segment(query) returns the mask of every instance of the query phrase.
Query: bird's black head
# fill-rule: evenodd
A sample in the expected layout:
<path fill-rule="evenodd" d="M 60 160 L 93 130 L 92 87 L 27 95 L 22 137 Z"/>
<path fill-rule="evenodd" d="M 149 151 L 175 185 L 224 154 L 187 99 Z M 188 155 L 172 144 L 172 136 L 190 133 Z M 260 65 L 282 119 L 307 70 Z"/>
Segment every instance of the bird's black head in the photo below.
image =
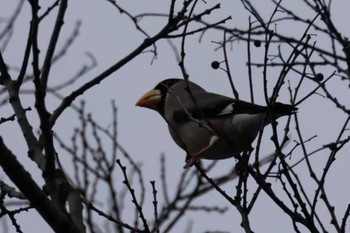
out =
<path fill-rule="evenodd" d="M 159 90 L 160 90 L 163 95 L 163 93 L 165 94 L 167 93 L 169 88 L 178 82 L 182 80 L 183 79 L 177 79 L 173 78 L 171 79 L 167 79 L 162 81 L 156 85 L 154 89 Z"/>
<path fill-rule="evenodd" d="M 168 93 L 169 89 L 171 89 L 174 84 L 182 80 L 180 79 L 166 79 L 168 80 L 164 80 L 158 84 L 157 84 L 155 88 L 147 92 L 137 101 L 136 106 L 144 107 L 152 109 L 159 112 L 159 113 L 163 115 L 164 111 L 164 107 L 165 99 Z"/>
<path fill-rule="evenodd" d="M 162 116 L 164 112 L 165 99 L 168 93 L 170 88 L 177 83 L 184 80 L 180 79 L 177 79 L 173 78 L 171 79 L 167 79 L 162 81 L 155 86 L 154 90 L 159 90 L 161 94 L 161 98 L 159 104 L 158 102 L 157 110 Z"/>

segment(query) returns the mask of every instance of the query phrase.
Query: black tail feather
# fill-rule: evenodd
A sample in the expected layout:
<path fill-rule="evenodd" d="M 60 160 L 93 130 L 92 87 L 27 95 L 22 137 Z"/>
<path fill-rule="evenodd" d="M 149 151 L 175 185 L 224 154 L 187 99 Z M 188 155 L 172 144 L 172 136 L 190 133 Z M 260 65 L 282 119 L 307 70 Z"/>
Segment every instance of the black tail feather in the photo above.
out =
<path fill-rule="evenodd" d="M 283 104 L 278 102 L 270 106 L 270 109 L 273 114 L 282 115 L 291 115 L 297 111 L 299 109 L 293 106 L 288 104 Z"/>

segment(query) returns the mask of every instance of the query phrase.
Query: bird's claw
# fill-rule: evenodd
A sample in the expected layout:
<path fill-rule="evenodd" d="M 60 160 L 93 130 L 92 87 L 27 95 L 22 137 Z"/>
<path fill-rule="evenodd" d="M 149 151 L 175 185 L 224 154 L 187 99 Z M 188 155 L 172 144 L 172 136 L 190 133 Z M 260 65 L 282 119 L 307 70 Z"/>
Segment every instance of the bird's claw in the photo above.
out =
<path fill-rule="evenodd" d="M 192 166 L 197 162 L 199 161 L 200 157 L 201 156 L 195 155 L 191 155 L 193 156 L 189 156 L 189 157 L 186 161 L 186 163 L 184 167 L 182 168 L 186 169 Z"/>

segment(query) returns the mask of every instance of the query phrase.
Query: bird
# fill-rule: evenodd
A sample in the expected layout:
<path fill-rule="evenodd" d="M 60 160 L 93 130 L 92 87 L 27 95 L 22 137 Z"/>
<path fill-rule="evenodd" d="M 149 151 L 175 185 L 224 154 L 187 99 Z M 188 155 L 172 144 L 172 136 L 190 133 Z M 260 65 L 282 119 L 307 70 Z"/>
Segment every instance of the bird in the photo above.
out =
<path fill-rule="evenodd" d="M 297 108 L 291 105 L 276 102 L 268 107 L 255 104 L 236 99 L 226 96 L 209 92 L 200 86 L 188 80 L 172 78 L 164 80 L 159 83 L 151 90 L 147 92 L 138 99 L 136 106 L 148 108 L 157 111 L 167 123 L 170 134 L 175 143 L 187 153 L 185 168 L 191 167 L 200 159 L 219 160 L 238 156 L 243 152 L 248 152 L 253 149 L 252 144 L 261 129 L 276 119 L 282 116 L 289 116 L 296 112 Z"/>

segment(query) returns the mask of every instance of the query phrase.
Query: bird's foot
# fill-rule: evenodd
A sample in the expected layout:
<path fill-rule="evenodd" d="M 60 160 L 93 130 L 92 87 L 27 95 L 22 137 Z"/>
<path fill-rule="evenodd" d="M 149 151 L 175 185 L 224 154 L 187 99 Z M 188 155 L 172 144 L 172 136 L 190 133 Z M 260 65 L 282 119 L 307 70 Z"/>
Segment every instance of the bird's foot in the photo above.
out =
<path fill-rule="evenodd" d="M 186 160 L 186 163 L 184 167 L 185 168 L 191 167 L 193 165 L 200 159 L 203 153 L 204 153 L 213 146 L 220 140 L 218 136 L 214 135 L 210 138 L 209 144 L 205 147 L 199 151 L 198 152 L 189 154 Z"/>
<path fill-rule="evenodd" d="M 184 167 L 182 168 L 186 169 L 192 166 L 197 162 L 199 161 L 200 157 L 199 155 L 192 155 L 191 157 L 190 155 L 188 159 L 186 159 L 186 163 Z"/>
<path fill-rule="evenodd" d="M 252 150 L 248 151 L 245 151 L 243 152 L 241 157 L 237 159 L 239 160 L 238 161 L 235 166 L 235 171 L 236 169 L 237 174 L 241 176 L 242 175 L 248 174 L 248 165 L 249 157 L 250 153 Z"/>

